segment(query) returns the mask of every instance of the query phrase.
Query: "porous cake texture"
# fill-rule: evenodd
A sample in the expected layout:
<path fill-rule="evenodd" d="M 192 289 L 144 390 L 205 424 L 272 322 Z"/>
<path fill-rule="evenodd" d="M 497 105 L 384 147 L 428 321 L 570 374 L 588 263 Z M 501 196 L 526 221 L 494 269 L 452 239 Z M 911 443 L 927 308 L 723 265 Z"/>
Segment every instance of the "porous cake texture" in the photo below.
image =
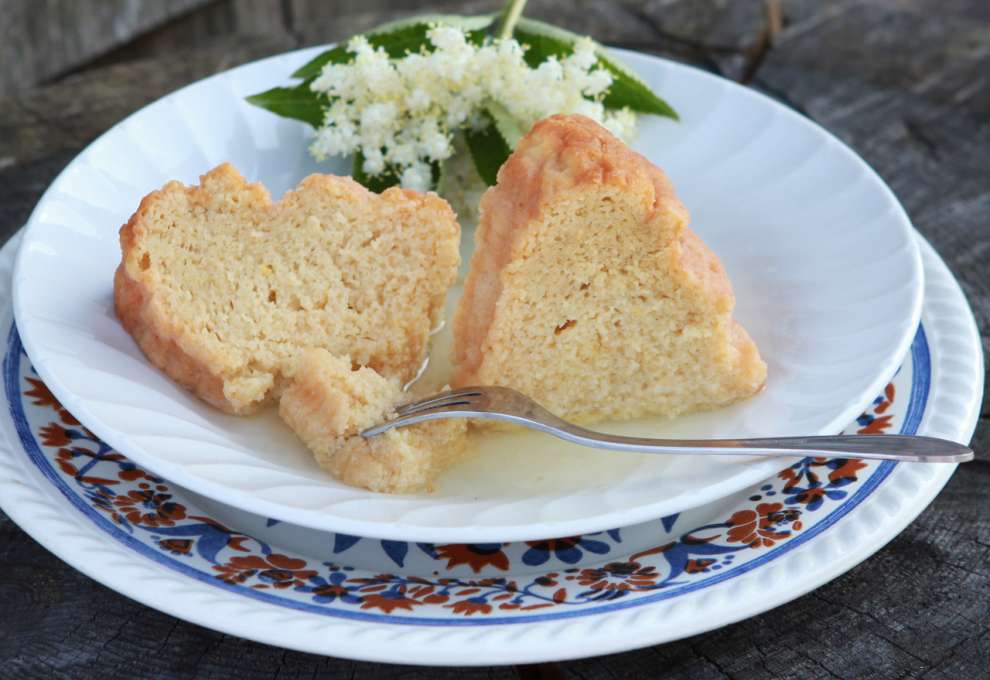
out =
<path fill-rule="evenodd" d="M 294 370 L 292 379 L 280 399 L 279 414 L 312 451 L 320 465 L 338 479 L 348 484 L 379 492 L 404 493 L 428 490 L 437 475 L 461 457 L 466 447 L 467 424 L 465 419 L 437 420 L 392 430 L 367 440 L 359 435 L 360 431 L 394 417 L 395 406 L 413 397 L 402 392 L 400 381 L 395 378 L 386 378 L 365 366 L 353 371 L 350 359 L 333 355 L 323 349 L 313 349 L 302 354 Z"/>
<path fill-rule="evenodd" d="M 563 417 L 585 422 L 653 415 L 669 416 L 722 406 L 757 393 L 766 380 L 766 367 L 749 335 L 732 317 L 735 296 L 721 262 L 688 227 L 688 214 L 663 172 L 590 119 L 576 115 L 558 115 L 537 123 L 502 167 L 496 184 L 482 197 L 474 256 L 454 321 L 453 386 L 498 384 L 516 388 Z"/>
<path fill-rule="evenodd" d="M 263 186 L 249 183 L 231 166 L 225 163 L 203 176 L 198 187 L 173 182 L 147 196 L 119 234 L 123 257 L 114 279 L 116 313 L 151 362 L 212 405 L 232 414 L 248 414 L 279 396 L 298 356 L 308 348 L 321 348 L 397 381 L 411 380 L 425 359 L 429 333 L 439 316 L 458 267 L 459 226 L 450 205 L 435 195 L 394 188 L 376 195 L 346 176 L 312 175 L 274 204 Z"/>

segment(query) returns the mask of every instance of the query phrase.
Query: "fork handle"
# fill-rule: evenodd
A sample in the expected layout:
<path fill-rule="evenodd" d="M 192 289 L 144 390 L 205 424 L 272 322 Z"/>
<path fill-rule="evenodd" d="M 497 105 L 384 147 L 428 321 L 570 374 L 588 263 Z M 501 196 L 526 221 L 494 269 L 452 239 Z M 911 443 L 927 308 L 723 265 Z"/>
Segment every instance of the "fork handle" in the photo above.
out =
<path fill-rule="evenodd" d="M 910 462 L 937 462 L 960 463 L 972 460 L 974 455 L 970 448 L 952 441 L 924 436 L 900 435 L 880 435 L 874 436 L 852 435 L 703 440 L 670 440 L 620 436 L 590 431 L 576 427 L 550 433 L 566 440 L 585 445 L 614 450 L 649 453 L 682 454 L 772 456 L 780 457 L 803 456 L 815 454 L 833 457 L 837 454 L 860 459 L 892 460 Z"/>
<path fill-rule="evenodd" d="M 903 435 L 866 435 L 806 436 L 767 438 L 695 440 L 639 438 L 597 432 L 557 419 L 556 425 L 505 414 L 486 413 L 474 416 L 512 422 L 543 431 L 564 440 L 591 447 L 621 451 L 648 453 L 706 455 L 741 455 L 791 457 L 802 457 L 812 454 L 834 457 L 839 454 L 845 457 L 912 462 L 933 462 L 960 463 L 972 460 L 974 456 L 972 449 L 954 441 L 925 436 Z"/>
<path fill-rule="evenodd" d="M 738 455 L 792 457 L 816 456 L 915 462 L 963 463 L 974 459 L 973 451 L 969 447 L 950 440 L 924 436 L 904 435 L 869 435 L 804 436 L 764 438 L 697 440 L 630 437 L 593 431 L 568 422 L 552 414 L 528 398 L 505 388 L 471 388 L 490 391 L 497 389 L 508 401 L 502 404 L 504 410 L 487 410 L 473 405 L 467 400 L 434 407 L 427 401 L 426 406 L 361 432 L 364 437 L 374 436 L 390 429 L 438 419 L 465 417 L 485 419 L 511 423 L 538 430 L 567 441 L 590 447 L 620 451 L 663 454 L 714 455 Z M 511 412 L 504 408 L 507 404 L 515 410 Z"/>

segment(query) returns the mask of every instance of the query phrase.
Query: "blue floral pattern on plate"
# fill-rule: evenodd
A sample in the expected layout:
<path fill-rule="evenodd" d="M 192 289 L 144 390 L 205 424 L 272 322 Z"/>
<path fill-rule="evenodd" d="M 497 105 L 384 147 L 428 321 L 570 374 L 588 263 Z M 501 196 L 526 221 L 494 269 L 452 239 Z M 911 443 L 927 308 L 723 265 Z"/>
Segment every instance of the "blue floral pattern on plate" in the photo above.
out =
<path fill-rule="evenodd" d="M 756 488 L 725 518 L 677 533 L 674 539 L 632 554 L 623 544 L 623 530 L 513 544 L 435 544 L 380 541 L 336 533 L 332 539 L 332 562 L 280 551 L 270 543 L 237 531 L 204 513 L 166 481 L 142 469 L 98 439 L 61 406 L 30 368 L 16 333 L 12 329 L 4 362 L 5 387 L 21 442 L 32 462 L 83 512 L 112 535 L 167 566 L 240 593 L 282 605 L 330 615 L 408 623 L 448 625 L 478 621 L 507 623 L 602 612 L 602 608 L 635 606 L 703 588 L 772 559 L 822 531 L 868 496 L 895 466 L 891 463 L 870 464 L 850 459 L 805 458 Z M 911 352 L 909 378 L 902 372 L 855 423 L 855 431 L 877 435 L 898 426 L 901 432 L 915 432 L 924 409 L 930 375 L 928 348 L 920 328 Z M 415 555 L 433 567 L 417 575 L 360 570 L 346 564 L 349 552 L 370 547 L 381 550 L 381 564 L 402 567 Z M 656 520 L 657 533 L 668 536 L 680 519 L 675 515 Z M 903 389 L 910 390 L 910 399 L 897 398 Z M 452 576 L 457 569 L 477 576 Z"/>

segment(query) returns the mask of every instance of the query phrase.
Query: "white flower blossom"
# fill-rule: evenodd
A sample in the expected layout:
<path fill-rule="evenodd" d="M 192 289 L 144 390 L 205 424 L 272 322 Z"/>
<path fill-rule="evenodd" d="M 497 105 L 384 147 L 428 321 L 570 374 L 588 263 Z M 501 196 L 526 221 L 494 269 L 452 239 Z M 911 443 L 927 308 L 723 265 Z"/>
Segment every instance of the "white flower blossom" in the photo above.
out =
<path fill-rule="evenodd" d="M 423 88 L 417 87 L 406 96 L 406 105 L 409 110 L 414 113 L 426 110 L 431 105 L 431 100 L 429 96 Z"/>
<path fill-rule="evenodd" d="M 369 175 L 377 175 L 381 173 L 385 170 L 385 163 L 383 155 L 379 148 L 371 147 L 367 147 L 362 150 L 364 156 L 364 160 L 362 166 L 362 170 Z"/>
<path fill-rule="evenodd" d="M 556 113 L 580 113 L 598 121 L 619 137 L 629 139 L 635 131 L 635 115 L 629 110 L 606 110 L 600 101 L 612 83 L 612 73 L 599 66 L 594 44 L 589 38 L 576 42 L 573 53 L 560 59 L 551 57 L 534 69 L 525 64 L 524 47 L 512 39 L 488 41 L 481 45 L 471 43 L 462 29 L 436 25 L 427 34 L 433 49 L 391 60 L 383 48 L 374 48 L 364 36 L 355 37 L 346 45 L 354 60 L 344 64 L 327 64 L 310 88 L 327 95 L 331 103 L 309 149 L 318 160 L 330 155 L 348 155 L 359 151 L 364 155 L 363 172 L 373 176 L 389 170 L 397 173 L 403 186 L 426 191 L 432 180 L 430 163 L 444 161 L 454 153 L 453 136 L 459 129 L 476 129 L 486 120 L 481 111 L 487 100 L 499 102 L 523 130 L 532 126 L 536 121 Z"/>
<path fill-rule="evenodd" d="M 425 192 L 429 189 L 432 179 L 432 173 L 429 165 L 422 162 L 415 162 L 407 167 L 403 172 L 401 176 L 401 183 L 403 187 Z"/>

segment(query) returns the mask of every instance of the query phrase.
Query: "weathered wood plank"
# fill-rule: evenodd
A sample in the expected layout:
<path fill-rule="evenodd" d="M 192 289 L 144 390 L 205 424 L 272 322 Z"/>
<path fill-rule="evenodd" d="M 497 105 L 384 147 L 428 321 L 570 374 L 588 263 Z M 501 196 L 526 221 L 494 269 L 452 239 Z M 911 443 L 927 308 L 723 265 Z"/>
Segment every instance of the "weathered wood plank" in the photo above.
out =
<path fill-rule="evenodd" d="M 0 98 L 0 239 L 5 240 L 24 223 L 44 189 L 71 158 L 94 138 L 128 114 L 184 84 L 247 61 L 290 49 L 293 45 L 286 35 L 272 37 L 228 38 L 218 41 L 210 48 L 184 51 L 184 59 L 166 59 L 119 65 L 72 77 L 54 86 L 36 89 L 22 95 Z"/>
<path fill-rule="evenodd" d="M 141 0 L 4 0 L 0 5 L 0 65 L 0 94 L 26 90 L 38 83 L 69 70 L 157 25 L 205 3 L 210 0 L 171 0 L 159 2 L 145 2 Z"/>
<path fill-rule="evenodd" d="M 813 29 L 805 28 L 811 21 L 798 22 L 785 31 L 758 74 L 755 84 L 816 120 L 856 149 L 892 187 L 918 229 L 946 259 L 967 295 L 982 333 L 985 353 L 990 352 L 990 194 L 990 22 L 963 16 L 957 3 L 957 13 L 900 12 L 882 3 L 846 3 L 840 10 L 815 19 Z M 990 393 L 985 393 L 981 425 L 976 434 L 974 447 L 981 458 L 990 461 Z M 809 11 L 812 1 L 785 3 L 798 14 Z"/>
<path fill-rule="evenodd" d="M 255 43 L 259 38 L 284 41 L 286 45 L 295 44 L 286 22 L 287 0 L 211 0 L 208 4 L 173 19 L 84 65 L 84 70 L 91 70 L 111 65 L 152 58 L 175 58 L 190 49 L 207 49 L 215 47 L 215 43 L 228 44 L 236 37 Z"/>

